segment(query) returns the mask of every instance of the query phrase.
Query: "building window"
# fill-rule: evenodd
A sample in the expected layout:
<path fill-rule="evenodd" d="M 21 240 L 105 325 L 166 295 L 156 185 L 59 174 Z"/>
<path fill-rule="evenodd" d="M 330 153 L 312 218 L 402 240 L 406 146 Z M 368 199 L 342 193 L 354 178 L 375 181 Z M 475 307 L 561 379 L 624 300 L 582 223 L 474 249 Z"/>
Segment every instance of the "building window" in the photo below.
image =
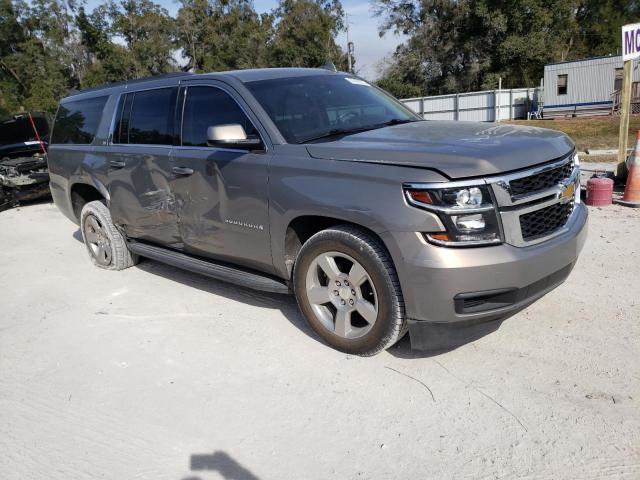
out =
<path fill-rule="evenodd" d="M 567 94 L 568 84 L 568 75 L 566 74 L 561 74 L 563 75 L 558 75 L 557 84 L 557 94 L 560 95 L 565 95 Z"/>
<path fill-rule="evenodd" d="M 623 82 L 624 72 L 623 68 L 616 68 L 615 70 L 614 91 L 618 91 L 622 90 Z"/>

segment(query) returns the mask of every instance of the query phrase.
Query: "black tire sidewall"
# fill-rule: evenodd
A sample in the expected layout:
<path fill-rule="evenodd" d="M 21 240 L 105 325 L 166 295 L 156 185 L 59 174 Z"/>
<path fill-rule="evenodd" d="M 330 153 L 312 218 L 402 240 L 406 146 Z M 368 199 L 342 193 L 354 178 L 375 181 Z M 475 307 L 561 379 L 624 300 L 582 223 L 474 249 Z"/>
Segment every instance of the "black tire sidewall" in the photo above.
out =
<path fill-rule="evenodd" d="M 80 221 L 80 228 L 85 246 L 93 264 L 97 267 L 109 270 L 121 270 L 136 264 L 138 260 L 137 256 L 131 254 L 127 248 L 125 239 L 112 222 L 108 207 L 101 201 L 93 201 L 86 204 L 82 209 Z M 85 231 L 87 218 L 92 215 L 103 225 L 103 229 L 109 240 L 112 254 L 111 264 L 105 266 L 98 263 L 86 239 Z"/>

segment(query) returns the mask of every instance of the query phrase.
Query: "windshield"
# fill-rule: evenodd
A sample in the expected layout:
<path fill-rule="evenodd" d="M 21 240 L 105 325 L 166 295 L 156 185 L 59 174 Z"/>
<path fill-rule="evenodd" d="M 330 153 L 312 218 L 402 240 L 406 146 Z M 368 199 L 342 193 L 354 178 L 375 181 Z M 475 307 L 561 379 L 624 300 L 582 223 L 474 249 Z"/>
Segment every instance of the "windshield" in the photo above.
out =
<path fill-rule="evenodd" d="M 297 77 L 249 82 L 246 86 L 262 106 L 288 143 L 301 143 L 336 134 L 353 132 L 380 127 L 389 124 L 418 121 L 419 117 L 390 96 L 360 79 L 339 75 L 324 75 Z"/>

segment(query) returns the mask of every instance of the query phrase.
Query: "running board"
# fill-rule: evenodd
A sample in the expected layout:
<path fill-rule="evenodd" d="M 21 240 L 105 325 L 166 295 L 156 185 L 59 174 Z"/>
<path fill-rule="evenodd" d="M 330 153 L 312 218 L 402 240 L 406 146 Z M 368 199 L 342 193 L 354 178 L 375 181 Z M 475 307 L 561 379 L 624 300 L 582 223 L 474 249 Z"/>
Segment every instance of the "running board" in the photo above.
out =
<path fill-rule="evenodd" d="M 290 293 L 290 289 L 284 281 L 280 281 L 266 275 L 222 264 L 204 260 L 185 254 L 171 250 L 142 243 L 131 241 L 128 245 L 129 250 L 138 255 L 206 276 L 256 290 L 285 294 Z"/>

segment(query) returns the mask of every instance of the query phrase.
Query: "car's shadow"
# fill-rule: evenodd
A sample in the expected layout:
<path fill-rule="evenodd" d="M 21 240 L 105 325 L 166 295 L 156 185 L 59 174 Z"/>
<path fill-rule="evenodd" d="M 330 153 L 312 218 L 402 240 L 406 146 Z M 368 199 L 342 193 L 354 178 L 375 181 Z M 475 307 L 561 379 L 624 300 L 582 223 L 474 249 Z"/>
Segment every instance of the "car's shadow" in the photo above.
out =
<path fill-rule="evenodd" d="M 211 278 L 153 260 L 141 257 L 140 263 L 135 267 L 148 273 L 201 290 L 214 295 L 221 296 L 236 301 L 262 308 L 278 309 L 290 323 L 310 337 L 320 341 L 307 324 L 299 310 L 294 296 L 260 291 L 250 289 Z M 78 228 L 73 234 L 73 239 L 83 243 L 82 234 Z"/>
<path fill-rule="evenodd" d="M 318 339 L 306 323 L 299 310 L 294 295 L 279 294 L 254 290 L 250 289 L 211 278 L 149 259 L 143 258 L 136 267 L 144 271 L 187 286 L 197 288 L 208 293 L 218 296 L 222 296 L 231 300 L 262 308 L 278 309 L 290 323 L 310 337 Z"/>
<path fill-rule="evenodd" d="M 446 332 L 426 332 L 427 345 L 424 346 L 425 350 L 412 350 L 409 333 L 395 345 L 386 351 L 397 358 L 412 359 L 427 358 L 440 355 L 444 353 L 452 351 L 498 330 L 506 317 L 494 321 L 467 326 L 464 328 L 453 328 Z"/>
<path fill-rule="evenodd" d="M 307 324 L 298 307 L 294 296 L 253 290 L 185 270 L 150 259 L 142 258 L 140 262 L 136 267 L 148 273 L 204 291 L 208 293 L 261 308 L 278 309 L 288 321 L 302 332 L 321 344 L 326 345 L 321 338 L 316 335 Z M 408 333 L 396 344 L 386 351 L 397 358 L 412 359 L 426 358 L 439 355 L 454 350 L 498 329 L 504 319 L 479 325 L 470 328 L 462 329 L 447 340 L 446 346 L 431 345 L 428 350 L 412 350 L 411 346 L 410 337 Z M 77 229 L 73 234 L 74 239 L 83 243 L 82 233 Z"/>

